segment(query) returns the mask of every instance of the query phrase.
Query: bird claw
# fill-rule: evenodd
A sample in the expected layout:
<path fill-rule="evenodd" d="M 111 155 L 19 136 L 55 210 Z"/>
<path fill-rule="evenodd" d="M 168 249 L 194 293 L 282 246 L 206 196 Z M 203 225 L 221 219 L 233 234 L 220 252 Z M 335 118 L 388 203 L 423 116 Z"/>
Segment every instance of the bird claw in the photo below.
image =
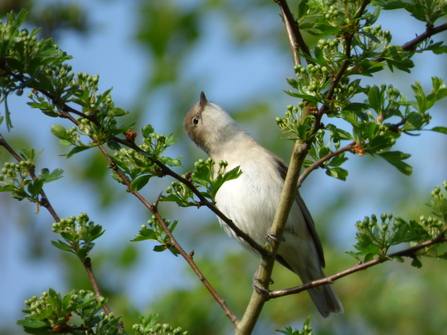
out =
<path fill-rule="evenodd" d="M 269 230 L 267 232 L 267 239 L 270 239 L 275 241 L 275 242 L 279 243 L 279 241 L 273 233 Z M 283 237 L 282 236 L 281 242 L 285 242 L 287 240 Z"/>
<path fill-rule="evenodd" d="M 270 291 L 270 290 L 259 285 L 256 282 L 260 280 L 260 278 L 255 274 L 253 278 L 253 288 L 257 290 L 261 291 L 265 293 L 269 293 Z M 274 281 L 271 277 L 269 280 L 269 284 L 274 284 Z"/>
<path fill-rule="evenodd" d="M 270 294 L 270 290 L 261 286 L 257 284 L 255 280 L 253 280 L 253 287 L 255 290 L 263 292 L 268 294 L 269 292 Z"/>

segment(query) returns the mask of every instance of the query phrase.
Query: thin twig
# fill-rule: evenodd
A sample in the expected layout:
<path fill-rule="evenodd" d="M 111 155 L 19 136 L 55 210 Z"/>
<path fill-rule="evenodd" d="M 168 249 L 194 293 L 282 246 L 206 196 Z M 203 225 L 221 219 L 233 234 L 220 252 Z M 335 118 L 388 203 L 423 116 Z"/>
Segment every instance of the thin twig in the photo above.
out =
<path fill-rule="evenodd" d="M 434 35 L 447 30 L 447 23 L 431 28 L 427 27 L 426 31 L 412 40 L 408 41 L 400 47 L 405 51 L 414 51 L 416 47 L 418 44 Z M 375 62 L 380 62 L 386 59 L 382 57 L 372 60 Z"/>
<path fill-rule="evenodd" d="M 322 165 L 327 161 L 332 158 L 344 152 L 351 150 L 351 148 L 357 143 L 355 142 L 351 142 L 351 143 L 335 151 L 331 152 L 325 156 L 315 162 L 307 168 L 304 171 L 299 178 L 297 184 L 298 189 L 311 172 Z"/>
<path fill-rule="evenodd" d="M 435 244 L 440 243 L 447 242 L 447 238 L 445 236 L 445 232 L 441 232 L 438 236 L 433 239 L 429 240 L 407 249 L 391 254 L 386 257 L 377 258 L 367 262 L 358 264 L 350 268 L 333 275 L 308 283 L 288 289 L 271 291 L 269 294 L 269 298 L 276 298 L 287 295 L 296 294 L 314 287 L 326 284 L 332 284 L 334 281 L 359 271 L 367 269 L 371 267 L 385 262 L 391 260 L 396 257 L 414 257 L 417 251 Z"/>

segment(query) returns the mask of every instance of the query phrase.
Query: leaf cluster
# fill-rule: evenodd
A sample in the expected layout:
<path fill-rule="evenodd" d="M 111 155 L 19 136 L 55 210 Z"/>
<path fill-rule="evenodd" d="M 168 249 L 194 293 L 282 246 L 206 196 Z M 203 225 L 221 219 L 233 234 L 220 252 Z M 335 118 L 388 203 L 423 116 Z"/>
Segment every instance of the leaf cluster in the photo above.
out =
<path fill-rule="evenodd" d="M 57 80 L 51 76 L 55 69 L 60 68 L 62 63 L 71 58 L 64 52 L 60 50 L 57 44 L 51 39 L 47 39 L 38 41 L 36 36 L 40 29 L 34 29 L 30 32 L 26 29 L 19 29 L 27 17 L 27 12 L 23 10 L 16 16 L 12 13 L 7 15 L 7 24 L 0 24 L 0 57 L 1 61 L 0 70 L 0 102 L 6 101 L 8 95 L 14 92 L 18 95 L 22 95 L 25 88 L 32 87 L 37 90 L 41 89 L 46 90 L 50 93 L 55 93 L 56 88 L 54 84 Z M 12 126 L 9 110 L 5 102 L 6 116 L 6 123 L 9 130 Z M 47 112 L 49 106 L 45 106 Z"/>
<path fill-rule="evenodd" d="M 213 159 L 209 158 L 206 160 L 200 159 L 194 164 L 195 170 L 184 175 L 183 175 L 194 187 L 200 191 L 201 195 L 213 203 L 219 188 L 226 182 L 237 178 L 243 173 L 238 166 L 229 171 L 225 171 L 228 163 L 224 161 L 220 161 L 217 168 Z M 192 189 L 183 183 L 177 181 L 173 181 L 171 186 L 167 188 L 166 193 L 169 195 L 160 197 L 162 201 L 172 201 L 183 207 L 195 206 L 199 208 L 202 204 L 201 200 L 196 200 Z M 200 190 L 204 188 L 204 192 Z"/>
<path fill-rule="evenodd" d="M 83 262 L 87 259 L 86 258 L 95 245 L 93 241 L 100 237 L 104 232 L 102 226 L 91 221 L 86 213 L 80 213 L 77 217 L 73 216 L 65 219 L 61 219 L 59 222 L 53 223 L 52 230 L 64 239 L 64 241 L 58 240 L 57 242 L 52 240 L 52 244 L 56 247 L 62 250 L 72 252 Z"/>
<path fill-rule="evenodd" d="M 411 264 L 419 269 L 422 265 L 420 258 L 422 256 L 447 259 L 447 252 L 445 244 L 435 244 L 422 249 L 416 253 L 407 255 L 399 255 L 389 256 L 389 250 L 391 247 L 405 243 L 416 245 L 428 240 L 443 236 L 447 233 L 447 200 L 441 191 L 440 187 L 436 187 L 432 193 L 432 200 L 429 205 L 433 210 L 434 217 L 430 217 L 426 218 L 422 216 L 417 220 L 412 220 L 406 221 L 399 217 L 395 217 L 391 214 L 385 214 L 380 215 L 380 221 L 374 214 L 369 217 L 365 217 L 363 221 L 357 221 L 356 226 L 358 231 L 356 235 L 357 243 L 354 247 L 357 251 L 348 253 L 357 259 L 363 262 L 367 262 L 377 257 L 382 259 L 389 258 L 393 260 L 403 262 L 402 256 L 409 256 L 413 259 Z M 447 183 L 444 181 L 444 188 L 447 192 Z"/>
<path fill-rule="evenodd" d="M 25 314 L 24 319 L 16 322 L 23 327 L 28 334 L 43 335 L 58 333 L 67 333 L 75 335 L 95 334 L 100 335 L 104 335 L 123 334 L 122 329 L 117 326 L 120 322 L 120 317 L 115 317 L 113 313 L 107 314 L 101 311 L 106 301 L 104 297 L 97 298 L 93 292 L 83 290 L 77 291 L 73 291 L 63 297 L 54 290 L 50 288 L 48 291 L 44 291 L 39 299 L 35 296 L 25 301 L 26 307 L 23 311 Z M 77 316 L 76 321 L 71 321 L 73 316 Z"/>
<path fill-rule="evenodd" d="M 0 175 L 0 192 L 11 192 L 12 197 L 20 201 L 25 200 L 25 199 L 40 206 L 41 202 L 40 193 L 44 184 L 54 181 L 62 177 L 63 171 L 62 169 L 56 169 L 51 172 L 45 168 L 41 170 L 38 176 L 34 176 L 34 166 L 33 162 L 36 157 L 36 155 L 33 149 L 30 150 L 23 150 L 21 154 L 20 153 L 21 159 L 19 163 L 9 162 L 5 162 Z"/>
<path fill-rule="evenodd" d="M 187 335 L 188 333 L 187 331 L 183 331 L 181 327 L 174 328 L 174 327 L 166 323 L 160 324 L 160 318 L 158 314 L 151 314 L 146 317 L 143 316 L 139 317 L 139 322 L 133 326 L 133 330 L 136 331 L 136 335 Z"/>
<path fill-rule="evenodd" d="M 403 9 L 409 12 L 412 16 L 418 20 L 426 23 L 429 28 L 433 27 L 435 22 L 447 14 L 447 4 L 443 1 L 412 0 L 408 1 L 396 0 L 392 1 L 382 0 L 375 0 L 371 3 L 382 6 L 381 7 L 386 10 Z"/>
<path fill-rule="evenodd" d="M 178 256 L 179 252 L 172 244 L 171 238 L 167 235 L 165 231 L 159 224 L 153 215 L 152 218 L 147 221 L 147 225 L 142 225 L 140 231 L 136 235 L 132 242 L 138 242 L 147 240 L 151 240 L 161 243 L 155 246 L 153 250 L 157 252 L 162 252 L 168 250 L 172 252 L 175 256 Z M 164 218 L 162 218 L 171 233 L 172 233 L 178 224 L 177 220 L 172 223 Z"/>
<path fill-rule="evenodd" d="M 0 66 L 0 102 L 5 101 L 7 128 L 11 128 L 12 124 L 7 103 L 7 96 L 14 92 L 19 95 L 23 94 L 24 89 L 32 89 L 28 96 L 32 101 L 28 103 L 29 107 L 40 109 L 46 116 L 71 118 L 67 113 L 73 113 L 78 116 L 76 129 L 67 130 L 56 124 L 52 129 L 53 134 L 61 139 L 61 144 L 74 146 L 68 156 L 105 143 L 113 149 L 120 149 L 119 144 L 114 141 L 114 137 L 130 129 L 133 125 L 123 126 L 118 124 L 117 118 L 129 113 L 114 106 L 111 96 L 111 89 L 98 94 L 99 75 L 91 76 L 85 73 L 74 74 L 70 65 L 65 62 L 72 58 L 58 48 L 60 47 L 51 39 L 36 40 L 39 29 L 35 29 L 30 33 L 25 29 L 19 29 L 28 14 L 24 9 L 15 17 L 12 13 L 8 15 L 8 22 L 0 25 L 0 57 L 1 61 Z M 88 144 L 81 141 L 82 135 L 92 139 Z M 81 112 L 71 108 L 70 103 L 80 106 Z"/>
<path fill-rule="evenodd" d="M 428 110 L 439 100 L 446 96 L 446 87 L 441 78 L 432 78 L 432 90 L 427 95 L 418 81 L 412 86 L 415 100 L 408 99 L 396 88 L 391 85 L 363 85 L 360 76 L 369 76 L 388 67 L 392 71 L 396 70 L 409 72 L 414 65 L 411 59 L 413 53 L 399 46 L 391 45 L 392 37 L 390 31 L 382 29 L 380 25 L 374 25 L 380 13 L 381 2 L 373 2 L 376 6 L 374 11 L 370 12 L 368 6 L 362 13 L 357 12 L 362 1 L 331 1 L 309 0 L 300 2 L 298 10 L 298 20 L 301 30 L 324 37 L 320 39 L 315 47 L 308 53 L 302 51 L 300 54 L 307 64 L 297 64 L 294 68 L 296 77 L 286 80 L 293 89 L 285 93 L 300 100 L 296 106 L 288 105 L 284 117 L 276 117 L 277 124 L 290 138 L 307 142 L 311 148 L 303 166 L 325 168 L 328 175 L 343 180 L 347 178 L 347 171 L 340 166 L 348 159 L 343 152 L 334 157 L 333 152 L 340 149 L 341 141 L 350 141 L 349 151 L 361 155 L 367 154 L 380 156 L 396 167 L 401 172 L 407 175 L 412 174 L 412 167 L 404 161 L 411 155 L 392 149 L 402 134 L 413 135 L 422 130 L 430 130 L 447 134 L 447 127 L 437 127 L 427 129 L 431 119 Z M 442 46 L 433 43 L 423 46 L 421 41 L 419 52 Z"/>
<path fill-rule="evenodd" d="M 310 325 L 310 323 L 311 315 L 309 315 L 304 322 L 302 330 L 293 330 L 292 327 L 287 327 L 283 330 L 277 330 L 277 332 L 287 335 L 313 335 L 312 328 Z"/>
<path fill-rule="evenodd" d="M 144 143 L 135 148 L 122 148 L 114 153 L 110 158 L 122 171 L 131 183 L 130 191 L 139 191 L 147 184 L 152 177 L 161 177 L 166 176 L 162 166 L 181 166 L 180 159 L 183 157 L 173 158 L 161 155 L 170 146 L 174 144 L 178 141 L 173 134 L 165 135 L 156 133 L 154 129 L 151 125 L 146 125 L 142 128 L 143 142 Z M 121 178 L 116 172 L 111 175 L 118 181 L 122 182 Z"/>

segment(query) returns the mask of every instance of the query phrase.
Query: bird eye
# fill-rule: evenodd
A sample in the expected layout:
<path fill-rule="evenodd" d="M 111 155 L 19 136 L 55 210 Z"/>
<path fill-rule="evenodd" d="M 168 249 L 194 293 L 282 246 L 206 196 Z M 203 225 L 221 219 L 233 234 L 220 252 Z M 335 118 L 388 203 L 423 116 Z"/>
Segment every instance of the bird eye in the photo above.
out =
<path fill-rule="evenodd" d="M 199 119 L 196 117 L 195 116 L 192 120 L 193 124 L 196 125 L 199 123 Z"/>

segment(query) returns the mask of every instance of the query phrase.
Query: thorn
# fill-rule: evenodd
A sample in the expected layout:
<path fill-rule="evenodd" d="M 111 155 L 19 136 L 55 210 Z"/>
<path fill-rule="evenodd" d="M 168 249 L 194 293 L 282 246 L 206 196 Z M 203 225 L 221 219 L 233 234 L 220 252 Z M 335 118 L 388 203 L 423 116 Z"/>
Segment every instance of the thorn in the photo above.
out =
<path fill-rule="evenodd" d="M 153 205 L 156 210 L 158 206 L 158 205 L 161 200 L 161 195 L 162 197 L 163 192 L 160 192 L 160 193 L 155 202 Z"/>

